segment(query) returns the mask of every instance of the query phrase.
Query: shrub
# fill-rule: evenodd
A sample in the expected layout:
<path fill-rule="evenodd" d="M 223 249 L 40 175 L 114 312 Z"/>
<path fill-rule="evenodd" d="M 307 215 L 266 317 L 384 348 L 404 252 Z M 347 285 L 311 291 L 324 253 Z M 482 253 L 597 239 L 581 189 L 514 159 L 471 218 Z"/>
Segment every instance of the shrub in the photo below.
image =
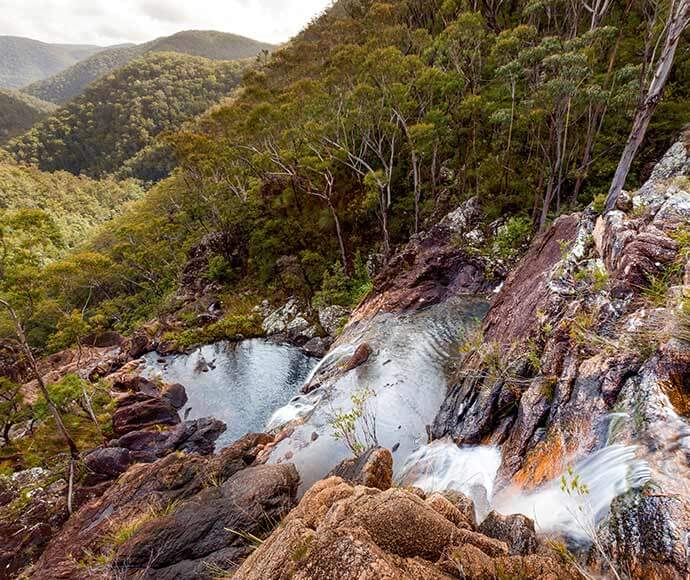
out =
<path fill-rule="evenodd" d="M 514 259 L 527 244 L 531 236 L 532 230 L 532 224 L 530 220 L 524 217 L 511 217 L 504 226 L 500 228 L 494 239 L 493 246 L 493 250 L 496 258 L 506 261 Z"/>

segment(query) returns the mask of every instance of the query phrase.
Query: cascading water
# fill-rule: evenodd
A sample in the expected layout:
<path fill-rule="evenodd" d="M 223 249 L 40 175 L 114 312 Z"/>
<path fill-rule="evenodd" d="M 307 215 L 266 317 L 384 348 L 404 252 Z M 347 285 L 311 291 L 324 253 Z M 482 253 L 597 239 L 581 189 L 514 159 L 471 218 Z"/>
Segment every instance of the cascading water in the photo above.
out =
<path fill-rule="evenodd" d="M 637 448 L 633 446 L 611 445 L 574 464 L 569 472 L 564 472 L 565 481 L 560 477 L 529 493 L 511 486 L 495 492 L 495 480 L 501 461 L 499 448 L 486 446 L 460 448 L 449 438 L 423 446 L 409 457 L 398 478 L 400 485 L 419 487 L 428 493 L 445 490 L 459 490 L 474 500 L 477 517 L 480 522 L 492 508 L 506 515 L 520 513 L 532 518 L 538 531 L 562 533 L 573 539 L 587 542 L 595 525 L 607 514 L 613 499 L 632 489 L 640 487 L 649 481 L 651 474 L 646 462 L 636 458 Z M 574 480 L 578 485 L 573 488 Z"/>
<path fill-rule="evenodd" d="M 288 461 L 295 464 L 300 474 L 302 492 L 351 454 L 345 444 L 336 438 L 333 423 L 334 417 L 353 410 L 352 395 L 365 390 L 373 395 L 367 403 L 376 420 L 376 428 L 379 444 L 392 450 L 395 470 L 399 469 L 408 455 L 428 440 L 427 429 L 432 422 L 447 392 L 447 384 L 444 370 L 454 349 L 470 327 L 474 327 L 489 308 L 485 300 L 471 297 L 458 297 L 424 310 L 403 314 L 380 314 L 360 327 L 352 325 L 340 339 L 340 343 L 315 372 L 310 383 L 319 385 L 308 395 L 298 397 L 274 414 L 269 426 L 276 429 L 297 416 L 302 419 L 270 454 L 269 462 Z M 338 370 L 359 345 L 365 341 L 374 352 L 367 363 L 349 372 L 343 373 Z"/>

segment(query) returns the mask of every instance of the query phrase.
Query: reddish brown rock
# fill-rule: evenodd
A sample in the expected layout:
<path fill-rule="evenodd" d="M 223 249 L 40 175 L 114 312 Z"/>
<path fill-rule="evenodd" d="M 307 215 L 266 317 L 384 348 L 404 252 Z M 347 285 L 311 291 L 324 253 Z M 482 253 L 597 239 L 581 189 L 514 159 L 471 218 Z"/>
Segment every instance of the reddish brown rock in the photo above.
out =
<path fill-rule="evenodd" d="M 367 362 L 372 353 L 371 347 L 366 343 L 362 343 L 357 348 L 354 353 L 343 365 L 343 372 L 348 372 L 362 365 Z"/>
<path fill-rule="evenodd" d="M 163 399 L 146 395 L 140 395 L 135 397 L 129 397 L 125 400 L 118 403 L 118 407 L 112 417 L 113 431 L 116 436 L 121 436 L 133 431 L 141 430 L 158 425 L 176 425 L 180 422 L 180 418 L 176 410 L 171 403 Z"/>
<path fill-rule="evenodd" d="M 492 510 L 479 527 L 478 531 L 485 535 L 506 543 L 510 550 L 511 555 L 521 555 L 526 556 L 536 552 L 538 545 L 537 538 L 533 521 L 526 517 L 520 514 L 504 516 Z"/>
<path fill-rule="evenodd" d="M 391 452 L 387 449 L 381 448 L 372 448 L 357 458 L 346 460 L 337 466 L 330 472 L 329 476 L 336 476 L 356 485 L 362 485 L 368 487 L 377 488 L 383 491 L 389 489 L 392 485 L 393 467 L 393 460 Z"/>

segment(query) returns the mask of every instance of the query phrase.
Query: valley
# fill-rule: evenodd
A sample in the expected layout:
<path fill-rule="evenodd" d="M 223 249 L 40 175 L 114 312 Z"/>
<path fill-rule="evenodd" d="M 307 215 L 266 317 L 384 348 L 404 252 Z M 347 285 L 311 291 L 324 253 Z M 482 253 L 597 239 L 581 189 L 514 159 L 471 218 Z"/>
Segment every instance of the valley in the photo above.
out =
<path fill-rule="evenodd" d="M 458 0 L 337 0 L 287 42 L 270 44 L 223 32 L 190 30 L 144 43 L 110 47 L 45 45 L 14 41 L 26 61 L 10 67 L 0 51 L 0 135 L 0 577 L 38 579 L 439 579 L 683 579 L 690 573 L 690 34 L 690 2 L 475 3 Z"/>

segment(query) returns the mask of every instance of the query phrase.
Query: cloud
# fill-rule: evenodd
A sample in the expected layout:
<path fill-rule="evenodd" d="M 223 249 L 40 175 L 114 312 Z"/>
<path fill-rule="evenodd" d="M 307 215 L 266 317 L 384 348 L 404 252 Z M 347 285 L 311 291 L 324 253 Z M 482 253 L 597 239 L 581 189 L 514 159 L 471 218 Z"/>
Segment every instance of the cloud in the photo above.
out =
<path fill-rule="evenodd" d="M 188 29 L 220 30 L 275 43 L 284 42 L 301 30 L 312 17 L 330 5 L 331 0 L 121 0 L 115 2 L 111 0 L 0 0 L 0 34 L 24 36 L 47 42 L 110 44 L 129 42 L 142 42 Z"/>

